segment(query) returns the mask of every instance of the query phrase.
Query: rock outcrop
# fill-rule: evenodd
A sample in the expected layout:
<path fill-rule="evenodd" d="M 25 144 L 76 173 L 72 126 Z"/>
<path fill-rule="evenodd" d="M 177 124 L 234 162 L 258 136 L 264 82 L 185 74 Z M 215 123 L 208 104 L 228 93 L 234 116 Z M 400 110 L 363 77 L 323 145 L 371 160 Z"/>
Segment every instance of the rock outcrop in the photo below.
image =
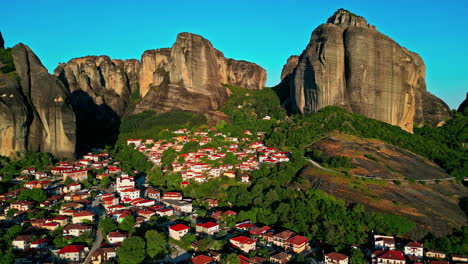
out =
<path fill-rule="evenodd" d="M 299 61 L 299 56 L 295 55 L 293 55 L 288 58 L 287 62 L 283 67 L 281 74 L 281 80 L 284 80 L 288 75 L 292 74 L 292 73 L 297 66 Z"/>
<path fill-rule="evenodd" d="M 12 50 L 14 64 L 16 69 L 16 73 L 0 74 L 0 115 L 4 121 L 0 122 L 0 155 L 8 156 L 16 152 L 33 151 L 49 152 L 60 158 L 73 158 L 75 153 L 76 135 L 75 115 L 68 103 L 68 93 L 62 82 L 52 75 L 48 74 L 46 69 L 30 48 L 22 44 L 17 44 Z M 19 81 L 13 76 L 18 76 Z"/>
<path fill-rule="evenodd" d="M 457 111 L 465 114 L 468 114 L 468 94 L 467 92 L 466 98 L 460 105 Z"/>
<path fill-rule="evenodd" d="M 282 81 L 277 87 L 290 96 L 284 102 L 289 110 L 296 113 L 305 113 L 317 110 L 329 105 L 340 106 L 355 113 L 360 114 L 398 126 L 407 131 L 412 133 L 414 123 L 419 124 L 424 123 L 437 124 L 450 117 L 450 111 L 444 103 L 426 91 L 425 80 L 425 64 L 417 54 L 407 50 L 388 37 L 379 32 L 362 17 L 357 16 L 345 10 L 340 9 L 323 24 L 313 31 L 310 42 L 299 58 L 296 67 L 291 70 L 291 65 L 295 65 L 294 58 L 291 63 L 287 63 L 283 71 Z M 438 109 L 428 109 L 434 106 Z"/>
<path fill-rule="evenodd" d="M 4 49 L 5 48 L 4 45 L 4 40 L 2 36 L 2 34 L 0 31 L 0 49 Z"/>
<path fill-rule="evenodd" d="M 253 89 L 263 89 L 266 79 L 266 71 L 258 65 L 249 62 L 226 59 L 222 53 L 214 48 L 209 41 L 198 35 L 187 33 L 180 33 L 173 47 L 144 51 L 140 61 L 135 59 L 125 60 L 114 60 L 106 56 L 89 56 L 73 59 L 68 62 L 59 65 L 54 72 L 70 91 L 70 102 L 76 114 L 78 134 L 78 145 L 85 149 L 91 146 L 101 146 L 114 143 L 117 137 L 121 117 L 127 112 L 136 113 L 148 110 L 154 110 L 160 112 L 179 110 L 205 113 L 209 117 L 216 116 L 211 113 L 227 100 L 230 92 L 221 84 L 228 84 Z"/>
<path fill-rule="evenodd" d="M 135 112 L 150 110 L 164 111 L 181 110 L 199 112 L 204 112 L 217 109 L 229 97 L 228 90 L 221 85 L 228 84 L 253 89 L 263 89 L 266 79 L 266 73 L 264 69 L 257 65 L 249 62 L 226 59 L 222 53 L 214 48 L 209 41 L 198 35 L 187 33 L 180 33 L 171 49 L 147 50 L 142 56 L 141 62 L 140 85 L 140 90 L 143 100 L 135 107 Z"/>

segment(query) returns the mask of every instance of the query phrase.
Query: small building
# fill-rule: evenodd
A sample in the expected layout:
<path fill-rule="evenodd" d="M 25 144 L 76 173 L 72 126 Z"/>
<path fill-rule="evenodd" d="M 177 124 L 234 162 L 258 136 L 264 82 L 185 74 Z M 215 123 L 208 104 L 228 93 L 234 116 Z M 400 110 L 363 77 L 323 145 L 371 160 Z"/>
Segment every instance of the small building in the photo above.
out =
<path fill-rule="evenodd" d="M 155 201 L 159 201 L 161 197 L 161 192 L 160 190 L 155 188 L 151 186 L 150 185 L 147 189 L 145 194 L 147 198 L 157 200 Z"/>
<path fill-rule="evenodd" d="M 284 264 L 289 262 L 291 258 L 291 255 L 290 255 L 285 252 L 280 252 L 270 257 L 270 262 L 275 263 Z"/>
<path fill-rule="evenodd" d="M 376 264 L 405 264 L 406 262 L 405 258 L 402 252 L 401 251 L 385 250 L 377 250 L 372 253 L 372 262 Z"/>
<path fill-rule="evenodd" d="M 65 260 L 72 261 L 80 262 L 84 261 L 87 251 L 88 253 L 88 248 L 82 245 L 68 245 L 58 251 L 57 254 L 60 258 Z"/>
<path fill-rule="evenodd" d="M 87 211 L 83 211 L 73 214 L 72 219 L 72 223 L 81 223 L 85 220 L 92 222 L 94 221 L 94 213 Z"/>
<path fill-rule="evenodd" d="M 446 258 L 446 256 L 445 252 L 441 251 L 431 250 L 426 250 L 425 255 L 425 257 L 430 258 L 438 258 L 442 259 Z"/>
<path fill-rule="evenodd" d="M 110 244 L 122 243 L 128 236 L 128 233 L 126 232 L 111 232 L 107 234 L 107 240 L 108 240 Z"/>
<path fill-rule="evenodd" d="M 88 170 L 87 169 L 84 169 L 80 170 L 74 170 L 69 172 L 65 172 L 61 175 L 63 175 L 63 179 L 64 181 L 68 178 L 72 179 L 74 181 L 79 182 L 87 179 L 88 174 Z"/>
<path fill-rule="evenodd" d="M 339 253 L 333 252 L 331 253 L 329 253 L 324 256 L 324 264 L 348 264 L 348 256 Z"/>
<path fill-rule="evenodd" d="M 395 250 L 396 248 L 395 240 L 393 236 L 375 235 L 374 236 L 374 245 L 375 249 L 388 250 Z"/>
<path fill-rule="evenodd" d="M 24 250 L 25 249 L 28 247 L 31 240 L 33 236 L 31 235 L 20 235 L 15 238 L 12 243 L 13 247 L 13 248 L 20 249 Z"/>
<path fill-rule="evenodd" d="M 31 201 L 13 201 L 11 204 L 11 209 L 15 209 L 19 211 L 26 211 L 32 209 L 34 207 L 35 203 Z"/>
<path fill-rule="evenodd" d="M 274 234 L 272 243 L 278 246 L 283 247 L 285 246 L 285 241 L 294 236 L 294 232 L 290 231 L 291 230 L 286 230 L 275 235 Z"/>
<path fill-rule="evenodd" d="M 404 250 L 405 255 L 410 256 L 421 258 L 423 257 L 423 249 L 424 251 L 423 245 L 415 241 L 411 242 L 410 242 L 405 245 Z"/>
<path fill-rule="evenodd" d="M 169 227 L 169 236 L 174 239 L 177 240 L 179 240 L 189 232 L 190 228 L 190 227 L 187 226 L 182 224 L 179 224 Z"/>
<path fill-rule="evenodd" d="M 166 192 L 161 199 L 164 200 L 182 200 L 182 194 L 181 194 L 177 192 Z"/>
<path fill-rule="evenodd" d="M 196 256 L 191 259 L 191 263 L 196 264 L 208 264 L 215 263 L 215 259 L 211 257 L 204 255 L 200 255 Z"/>
<path fill-rule="evenodd" d="M 116 257 L 116 248 L 114 247 L 107 247 L 105 248 L 99 248 L 95 251 L 93 253 L 91 259 L 91 263 L 94 264 L 100 264 L 105 262 L 110 261 Z"/>
<path fill-rule="evenodd" d="M 298 235 L 297 235 L 290 238 L 285 241 L 284 245 L 287 250 L 290 250 L 296 253 L 301 253 L 307 249 L 309 248 L 308 242 L 309 240 L 305 237 Z M 346 263 L 338 263 L 341 264 L 348 264 Z"/>
<path fill-rule="evenodd" d="M 82 235 L 87 232 L 90 233 L 92 232 L 92 227 L 84 224 L 73 224 L 66 226 L 63 230 L 63 235 L 66 236 L 72 236 L 76 237 Z"/>
<path fill-rule="evenodd" d="M 38 239 L 33 242 L 32 242 L 30 247 L 33 248 L 39 249 L 42 248 L 46 247 L 48 245 L 49 241 L 47 238 L 40 238 Z"/>
<path fill-rule="evenodd" d="M 199 233 L 204 233 L 210 235 L 212 235 L 220 230 L 220 228 L 219 224 L 212 222 L 209 222 L 205 223 L 200 223 L 196 225 L 196 232 Z"/>
<path fill-rule="evenodd" d="M 453 262 L 468 262 L 468 256 L 464 255 L 456 254 L 452 254 L 451 257 Z"/>
<path fill-rule="evenodd" d="M 256 249 L 256 244 L 257 240 L 253 239 L 243 236 L 237 236 L 239 237 L 231 238 L 230 241 L 231 245 L 236 248 L 238 248 L 242 251 L 247 253 L 251 251 Z"/>

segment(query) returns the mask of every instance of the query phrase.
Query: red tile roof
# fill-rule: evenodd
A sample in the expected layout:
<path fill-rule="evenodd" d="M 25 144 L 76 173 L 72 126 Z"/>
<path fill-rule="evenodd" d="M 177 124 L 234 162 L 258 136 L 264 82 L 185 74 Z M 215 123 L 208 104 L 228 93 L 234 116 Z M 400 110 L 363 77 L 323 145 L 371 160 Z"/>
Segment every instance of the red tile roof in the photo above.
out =
<path fill-rule="evenodd" d="M 422 245 L 419 243 L 415 241 L 412 241 L 405 245 L 405 247 L 418 247 L 422 248 Z"/>
<path fill-rule="evenodd" d="M 252 244 L 256 242 L 256 241 L 257 240 L 253 239 L 243 236 L 238 236 L 240 237 L 236 237 L 229 240 L 235 241 L 239 243 L 246 244 Z"/>
<path fill-rule="evenodd" d="M 206 264 L 212 262 L 214 259 L 208 256 L 204 255 L 200 255 L 195 257 L 191 260 L 193 264 Z"/>
<path fill-rule="evenodd" d="M 169 228 L 175 231 L 183 231 L 181 230 L 191 229 L 187 226 L 182 224 L 179 224 L 172 226 Z"/>
<path fill-rule="evenodd" d="M 77 217 L 90 216 L 94 216 L 94 214 L 88 211 L 83 211 L 73 214 L 73 217 Z"/>
<path fill-rule="evenodd" d="M 385 251 L 378 255 L 377 258 L 386 259 L 395 260 L 399 260 L 404 261 L 405 259 L 402 252 L 400 251 L 395 251 L 389 250 L 391 251 Z"/>
<path fill-rule="evenodd" d="M 326 258 L 327 257 L 333 260 L 339 261 L 344 260 L 348 258 L 347 256 L 339 253 L 333 252 L 332 253 L 326 254 Z"/>
<path fill-rule="evenodd" d="M 218 226 L 218 224 L 213 222 L 208 222 L 206 223 L 202 223 L 204 224 L 200 223 L 196 225 L 199 226 L 201 226 L 205 228 L 211 228 L 217 226 Z"/>
<path fill-rule="evenodd" d="M 290 238 L 286 240 L 286 243 L 290 243 L 294 245 L 301 245 L 308 242 L 308 239 L 305 237 L 298 235 L 295 236 Z"/>
<path fill-rule="evenodd" d="M 86 246 L 78 245 L 68 245 L 61 249 L 57 254 L 73 253 L 77 253 L 82 251 L 85 247 Z"/>

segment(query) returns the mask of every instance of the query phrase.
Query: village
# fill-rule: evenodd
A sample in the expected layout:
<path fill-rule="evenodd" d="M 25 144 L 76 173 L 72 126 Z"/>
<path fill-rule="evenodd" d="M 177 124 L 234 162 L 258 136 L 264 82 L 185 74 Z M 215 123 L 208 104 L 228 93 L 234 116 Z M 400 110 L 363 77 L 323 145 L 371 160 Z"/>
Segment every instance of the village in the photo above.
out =
<path fill-rule="evenodd" d="M 422 243 L 407 240 L 393 236 L 370 234 L 368 244 L 352 245 L 340 252 L 326 251 L 322 242 L 287 229 L 280 229 L 249 221 L 236 222 L 237 211 L 219 199 L 206 199 L 203 203 L 206 213 L 201 214 L 200 205 L 193 202 L 193 197 L 184 196 L 180 191 L 161 191 L 160 186 L 152 186 L 146 176 L 136 171 L 122 171 L 123 164 L 103 151 L 86 154 L 78 161 L 60 162 L 46 171 L 38 171 L 31 167 L 22 169 L 14 180 L 22 187 L 0 195 L 2 210 L 0 221 L 10 226 L 7 232 L 13 233 L 12 245 L 16 253 L 15 263 L 111 263 L 118 261 L 117 250 L 125 240 L 131 237 L 135 229 L 158 229 L 168 237 L 169 253 L 154 262 L 161 263 L 192 263 L 197 264 L 220 263 L 291 263 L 298 262 L 332 264 L 351 264 L 349 255 L 345 253 L 354 250 L 361 252 L 369 264 L 404 264 L 409 263 L 442 264 L 468 262 L 468 256 L 451 255 L 425 248 Z M 213 129 L 192 132 L 186 128 L 167 132 L 172 136 L 165 139 L 128 139 L 127 145 L 145 155 L 148 161 L 163 171 L 180 175 L 180 188 L 224 177 L 236 180 L 241 184 L 249 184 L 254 171 L 264 165 L 271 166 L 289 162 L 290 154 L 264 145 L 262 141 L 262 132 L 252 133 L 246 130 L 241 138 L 227 136 Z M 20 199 L 25 191 L 38 189 L 47 193 L 44 202 Z M 164 156 L 170 148 L 175 153 L 168 162 Z M 227 262 L 225 256 L 234 254 L 238 258 Z M 211 246 L 206 246 L 208 240 Z"/>

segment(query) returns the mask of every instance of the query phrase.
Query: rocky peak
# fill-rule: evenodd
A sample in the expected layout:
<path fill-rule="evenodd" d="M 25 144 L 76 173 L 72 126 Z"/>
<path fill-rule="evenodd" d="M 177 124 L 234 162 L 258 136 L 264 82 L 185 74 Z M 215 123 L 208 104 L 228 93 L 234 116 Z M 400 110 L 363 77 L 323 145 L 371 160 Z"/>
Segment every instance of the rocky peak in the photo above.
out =
<path fill-rule="evenodd" d="M 288 58 L 287 62 L 283 67 L 281 75 L 281 80 L 283 80 L 290 74 L 291 74 L 296 67 L 299 61 L 299 56 L 295 55 L 293 55 Z"/>
<path fill-rule="evenodd" d="M 375 29 L 375 26 L 373 26 L 367 23 L 366 19 L 351 12 L 347 10 L 341 8 L 336 11 L 329 19 L 328 17 L 327 23 L 329 23 L 337 25 L 345 28 L 349 26 L 361 27 L 366 28 L 371 28 Z"/>
<path fill-rule="evenodd" d="M 0 31 L 0 48 L 3 49 L 4 47 L 4 40 L 2 36 L 2 34 Z"/>

